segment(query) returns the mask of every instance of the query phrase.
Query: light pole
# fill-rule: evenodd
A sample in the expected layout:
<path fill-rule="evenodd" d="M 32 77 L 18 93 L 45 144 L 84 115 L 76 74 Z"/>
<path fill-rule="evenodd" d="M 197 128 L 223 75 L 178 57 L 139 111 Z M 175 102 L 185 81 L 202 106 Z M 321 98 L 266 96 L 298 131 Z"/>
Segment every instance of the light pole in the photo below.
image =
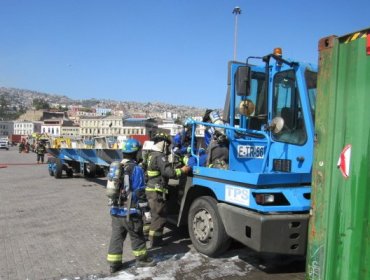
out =
<path fill-rule="evenodd" d="M 237 36 L 238 20 L 238 15 L 242 14 L 241 13 L 241 11 L 240 7 L 236 6 L 233 10 L 233 12 L 231 13 L 235 14 L 235 18 L 234 31 L 234 61 L 236 60 L 237 52 Z"/>

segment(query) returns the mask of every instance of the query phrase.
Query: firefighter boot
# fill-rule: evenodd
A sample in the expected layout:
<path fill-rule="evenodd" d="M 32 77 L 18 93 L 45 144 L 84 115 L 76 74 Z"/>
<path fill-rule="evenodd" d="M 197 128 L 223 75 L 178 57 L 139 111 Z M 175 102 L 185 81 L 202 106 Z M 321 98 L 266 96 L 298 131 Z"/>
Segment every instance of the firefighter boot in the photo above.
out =
<path fill-rule="evenodd" d="M 110 268 L 110 273 L 112 274 L 117 272 L 123 269 L 124 268 L 122 263 L 121 262 L 117 262 L 115 263 L 111 263 Z"/>
<path fill-rule="evenodd" d="M 156 262 L 151 258 L 147 255 L 145 255 L 136 258 L 136 267 L 152 267 L 156 265 Z"/>
<path fill-rule="evenodd" d="M 160 236 L 149 236 L 149 248 L 153 249 L 154 248 L 163 247 L 167 245 L 167 242 L 163 241 L 162 236 L 162 235 Z"/>
<path fill-rule="evenodd" d="M 167 245 L 163 240 L 163 229 L 155 231 L 151 230 L 149 232 L 149 248 L 163 247 L 163 246 Z"/>

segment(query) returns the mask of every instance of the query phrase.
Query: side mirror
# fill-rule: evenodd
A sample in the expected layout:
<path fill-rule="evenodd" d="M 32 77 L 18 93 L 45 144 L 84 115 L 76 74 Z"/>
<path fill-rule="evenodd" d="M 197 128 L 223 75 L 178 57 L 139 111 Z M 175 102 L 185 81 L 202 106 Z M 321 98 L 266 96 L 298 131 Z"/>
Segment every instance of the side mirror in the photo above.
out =
<path fill-rule="evenodd" d="M 249 96 L 250 94 L 250 83 L 251 75 L 250 67 L 246 66 L 239 66 L 235 74 L 235 86 L 236 94 L 239 96 Z"/>

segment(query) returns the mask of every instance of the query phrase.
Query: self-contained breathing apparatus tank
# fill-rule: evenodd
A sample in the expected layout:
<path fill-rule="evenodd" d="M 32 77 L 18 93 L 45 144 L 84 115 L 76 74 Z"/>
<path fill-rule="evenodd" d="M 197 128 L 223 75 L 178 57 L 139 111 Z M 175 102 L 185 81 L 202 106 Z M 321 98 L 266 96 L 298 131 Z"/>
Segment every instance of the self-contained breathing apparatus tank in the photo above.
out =
<path fill-rule="evenodd" d="M 117 161 L 115 161 L 110 164 L 109 171 L 107 177 L 106 195 L 113 201 L 119 198 L 119 192 L 121 181 L 122 166 L 121 162 Z"/>
<path fill-rule="evenodd" d="M 109 199 L 109 205 L 117 209 L 117 208 L 125 207 L 129 209 L 136 208 L 137 212 L 138 213 L 143 216 L 146 222 L 150 222 L 151 218 L 149 205 L 147 199 L 146 199 L 144 182 L 145 182 L 143 169 L 137 165 L 132 168 L 129 168 L 130 164 L 124 158 L 123 162 L 115 161 L 111 163 L 107 177 L 107 181 L 106 194 Z M 128 221 L 131 214 L 127 214 Z"/>
<path fill-rule="evenodd" d="M 212 127 L 209 129 L 214 138 L 219 142 L 222 143 L 227 141 L 227 138 L 225 134 L 225 129 L 218 127 Z M 209 113 L 209 121 L 214 124 L 219 125 L 224 125 L 225 123 L 221 118 L 218 111 L 214 110 L 210 112 Z"/>

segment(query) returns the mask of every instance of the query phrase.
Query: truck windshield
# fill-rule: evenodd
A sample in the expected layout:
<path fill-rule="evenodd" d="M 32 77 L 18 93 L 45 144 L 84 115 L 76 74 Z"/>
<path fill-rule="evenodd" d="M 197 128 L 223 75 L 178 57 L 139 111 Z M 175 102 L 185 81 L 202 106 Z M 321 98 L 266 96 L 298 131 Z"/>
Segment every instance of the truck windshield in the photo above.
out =
<path fill-rule="evenodd" d="M 305 78 L 307 87 L 307 91 L 310 105 L 312 117 L 313 120 L 315 120 L 315 106 L 316 102 L 317 84 L 317 72 L 314 72 L 308 69 L 306 69 L 305 74 Z"/>
<path fill-rule="evenodd" d="M 303 145 L 306 141 L 307 137 L 302 110 L 301 101 L 299 97 L 299 91 L 294 70 L 289 70 L 277 73 L 274 78 L 273 95 L 273 106 L 272 110 L 273 118 L 278 116 L 284 119 L 284 125 L 283 129 L 280 133 L 273 135 L 273 139 L 276 141 L 299 145 Z"/>

